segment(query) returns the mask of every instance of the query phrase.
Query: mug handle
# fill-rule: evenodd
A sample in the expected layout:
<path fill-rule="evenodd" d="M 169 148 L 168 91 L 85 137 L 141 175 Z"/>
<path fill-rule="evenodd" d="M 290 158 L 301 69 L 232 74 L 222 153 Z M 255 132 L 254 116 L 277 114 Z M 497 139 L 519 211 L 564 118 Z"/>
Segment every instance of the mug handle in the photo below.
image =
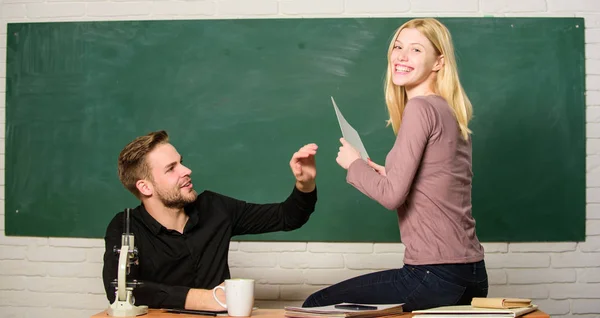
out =
<path fill-rule="evenodd" d="M 213 297 L 217 303 L 223 307 L 223 308 L 227 309 L 227 305 L 220 302 L 216 294 L 217 289 L 222 289 L 224 293 L 225 291 L 225 287 L 220 285 L 213 288 L 212 292 L 213 296 Z"/>

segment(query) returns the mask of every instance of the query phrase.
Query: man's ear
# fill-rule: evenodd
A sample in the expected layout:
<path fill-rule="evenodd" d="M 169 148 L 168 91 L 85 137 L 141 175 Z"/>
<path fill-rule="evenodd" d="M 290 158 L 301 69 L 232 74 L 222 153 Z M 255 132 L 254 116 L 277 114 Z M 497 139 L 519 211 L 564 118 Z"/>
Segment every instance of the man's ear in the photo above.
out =
<path fill-rule="evenodd" d="M 438 71 L 441 70 L 444 65 L 445 62 L 444 57 L 443 55 L 439 55 L 436 60 L 436 62 L 435 62 L 432 70 L 434 71 Z"/>
<path fill-rule="evenodd" d="M 141 179 L 136 182 L 136 187 L 141 194 L 145 196 L 149 196 L 153 194 L 153 187 L 151 183 L 147 180 L 145 179 Z"/>

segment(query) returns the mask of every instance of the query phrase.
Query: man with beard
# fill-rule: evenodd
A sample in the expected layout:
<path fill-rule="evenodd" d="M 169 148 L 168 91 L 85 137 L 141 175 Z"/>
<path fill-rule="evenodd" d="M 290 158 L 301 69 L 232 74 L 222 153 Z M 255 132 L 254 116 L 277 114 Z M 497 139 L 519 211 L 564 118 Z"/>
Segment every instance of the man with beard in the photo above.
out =
<path fill-rule="evenodd" d="M 317 198 L 315 179 L 316 175 L 315 156 L 318 147 L 314 144 L 305 145 L 292 155 L 290 166 L 296 181 L 290 196 L 282 203 L 260 204 L 249 203 L 206 190 L 198 195 L 193 187 L 190 169 L 183 165 L 182 157 L 170 143 L 166 131 L 157 131 L 137 138 L 128 144 L 121 152 L 118 159 L 118 174 L 123 185 L 141 201 L 140 205 L 130 211 L 130 232 L 134 234 L 139 260 L 138 265 L 133 266 L 127 279 L 136 279 L 144 284 L 134 289 L 135 305 L 147 305 L 151 308 L 178 308 L 208 310 L 223 310 L 213 298 L 211 289 L 230 277 L 227 260 L 230 240 L 234 235 L 252 234 L 294 230 L 306 223 L 314 210 Z M 113 303 L 115 299 L 115 287 L 111 284 L 117 277 L 118 255 L 112 251 L 114 246 L 120 247 L 124 226 L 124 212 L 120 212 L 112 220 L 106 230 L 103 275 L 104 285 L 108 300 Z M 225 301 L 222 291 L 218 290 L 218 297 Z"/>

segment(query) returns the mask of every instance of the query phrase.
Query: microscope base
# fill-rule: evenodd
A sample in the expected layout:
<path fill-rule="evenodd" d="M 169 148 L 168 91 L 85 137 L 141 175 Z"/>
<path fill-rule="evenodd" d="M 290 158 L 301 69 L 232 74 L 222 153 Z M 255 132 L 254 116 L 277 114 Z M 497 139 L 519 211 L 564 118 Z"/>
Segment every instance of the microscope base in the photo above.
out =
<path fill-rule="evenodd" d="M 117 300 L 108 308 L 107 312 L 109 316 L 118 317 L 132 317 L 140 315 L 148 314 L 148 306 L 135 306 L 130 303 L 126 301 L 119 301 Z"/>

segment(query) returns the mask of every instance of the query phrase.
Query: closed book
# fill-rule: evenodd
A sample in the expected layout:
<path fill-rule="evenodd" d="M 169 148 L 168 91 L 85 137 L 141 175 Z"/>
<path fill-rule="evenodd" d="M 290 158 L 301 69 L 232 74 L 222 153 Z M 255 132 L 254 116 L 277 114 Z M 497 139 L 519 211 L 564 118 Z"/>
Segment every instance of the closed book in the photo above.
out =
<path fill-rule="evenodd" d="M 515 298 L 484 298 L 476 297 L 472 299 L 471 306 L 475 307 L 486 308 L 514 308 L 527 307 L 531 305 L 531 299 Z"/>
<path fill-rule="evenodd" d="M 363 304 L 341 303 L 342 304 L 318 307 L 285 307 L 285 317 L 292 318 L 318 318 L 322 317 L 333 318 L 368 318 L 390 316 L 395 316 L 403 313 L 403 304 Z M 343 305 L 358 306 L 358 307 L 365 306 L 369 309 L 354 310 L 350 309 L 340 309 L 335 307 L 338 305 Z"/>

